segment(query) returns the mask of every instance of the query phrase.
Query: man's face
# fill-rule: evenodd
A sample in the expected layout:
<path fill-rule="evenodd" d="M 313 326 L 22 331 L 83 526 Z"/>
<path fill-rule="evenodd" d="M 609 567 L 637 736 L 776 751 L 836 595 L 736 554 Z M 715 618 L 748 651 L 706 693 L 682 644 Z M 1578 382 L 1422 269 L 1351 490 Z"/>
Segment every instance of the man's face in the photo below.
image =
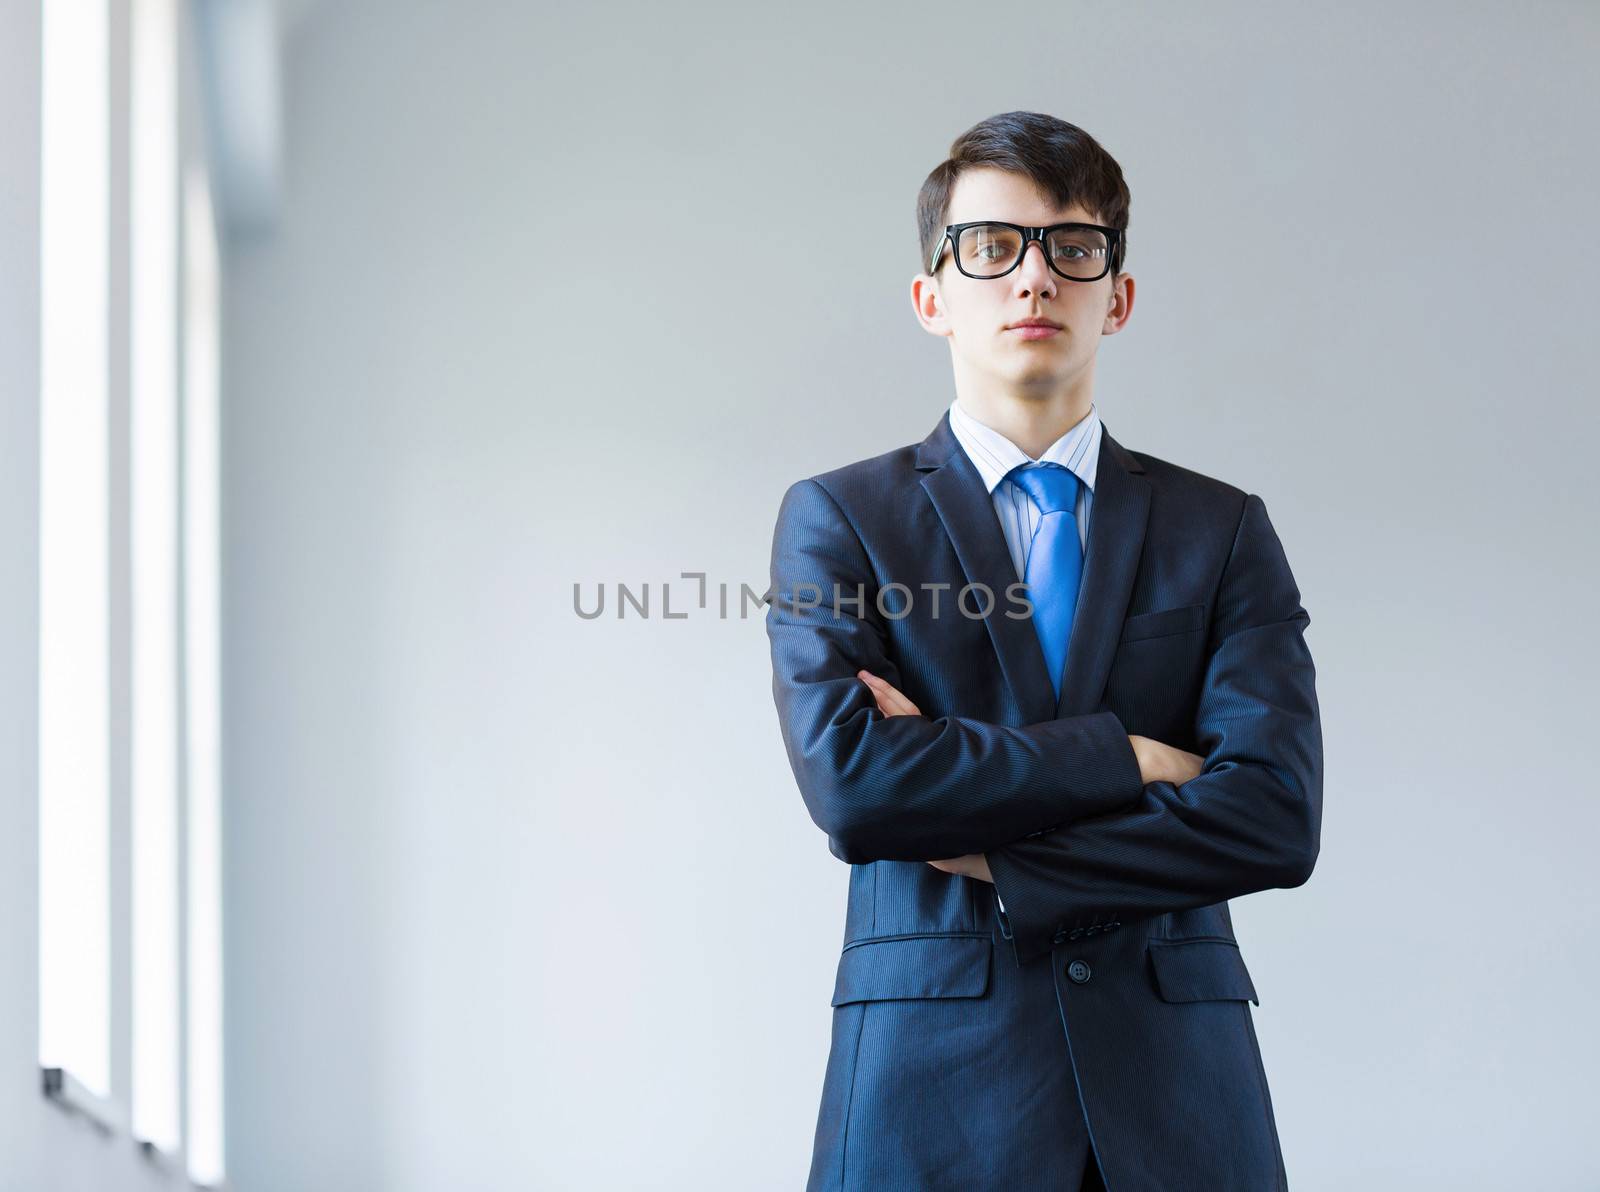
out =
<path fill-rule="evenodd" d="M 921 323 L 931 333 L 949 337 L 958 368 L 983 375 L 1018 391 L 1048 395 L 1089 375 L 1101 336 L 1119 331 L 1132 307 L 1132 278 L 1125 273 L 1114 283 L 1110 275 L 1093 282 L 1071 281 L 1053 272 L 1045 262 L 1042 243 L 1030 242 L 1019 266 L 1000 278 L 976 279 L 965 276 L 956 267 L 947 241 L 936 275 L 919 274 L 913 283 L 913 298 Z M 968 170 L 958 178 L 950 200 L 947 224 L 993 219 L 1033 227 L 1066 222 L 1101 223 L 1099 216 L 1078 206 L 1058 208 L 1027 176 L 991 167 Z M 1058 332 L 1039 338 L 1010 327 L 1032 317 L 1044 317 L 1062 325 Z"/>

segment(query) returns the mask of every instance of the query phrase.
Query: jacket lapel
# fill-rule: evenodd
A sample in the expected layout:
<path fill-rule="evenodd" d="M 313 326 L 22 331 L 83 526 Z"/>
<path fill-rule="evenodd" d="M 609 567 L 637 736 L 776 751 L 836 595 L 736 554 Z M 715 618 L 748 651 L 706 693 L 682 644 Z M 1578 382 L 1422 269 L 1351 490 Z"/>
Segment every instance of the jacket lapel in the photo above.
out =
<path fill-rule="evenodd" d="M 939 515 L 969 583 L 983 585 L 994 594 L 994 609 L 984 622 L 1007 682 L 1027 724 L 1096 711 L 1105 687 L 1142 549 L 1150 496 L 1142 465 L 1111 438 L 1102 421 L 1100 453 L 1082 578 L 1067 654 L 1061 696 L 1057 702 L 1032 621 L 1004 615 L 1015 606 L 1006 597 L 1006 587 L 1018 581 L 992 501 L 981 477 L 949 427 L 948 410 L 930 434 L 917 448 L 916 461 L 922 484 Z"/>
<path fill-rule="evenodd" d="M 1111 437 L 1102 421 L 1100 454 L 1091 508 L 1084 565 L 1067 653 L 1060 699 L 1054 711 L 1057 717 L 1088 714 L 1099 710 L 1121 632 L 1143 548 L 1151 494 L 1149 482 L 1143 478 L 1144 467 Z"/>

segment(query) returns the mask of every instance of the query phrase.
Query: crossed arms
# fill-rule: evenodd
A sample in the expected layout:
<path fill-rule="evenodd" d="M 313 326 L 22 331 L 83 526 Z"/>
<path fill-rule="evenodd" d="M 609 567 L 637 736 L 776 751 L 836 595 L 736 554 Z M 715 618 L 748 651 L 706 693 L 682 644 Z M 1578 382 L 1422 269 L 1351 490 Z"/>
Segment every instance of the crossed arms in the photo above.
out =
<path fill-rule="evenodd" d="M 1019 963 L 1048 950 L 1053 932 L 1082 923 L 1203 906 L 1261 889 L 1303 884 L 1319 850 L 1322 777 L 1321 735 L 1312 661 L 1302 636 L 1309 619 L 1261 498 L 1247 495 L 1214 603 L 1210 656 L 1196 713 L 1196 739 L 1206 752 L 1202 773 L 1186 781 L 1177 773 L 1150 781 L 1123 723 L 1109 710 L 1015 727 L 952 716 L 886 715 L 862 670 L 898 689 L 902 677 L 887 651 L 887 633 L 871 598 L 858 605 L 793 599 L 808 583 L 823 593 L 877 589 L 868 554 L 842 510 L 816 480 L 790 486 L 780 506 L 773 546 L 767 628 L 773 659 L 773 691 L 786 750 L 808 811 L 841 861 L 937 861 L 983 854 L 1005 907 Z"/>

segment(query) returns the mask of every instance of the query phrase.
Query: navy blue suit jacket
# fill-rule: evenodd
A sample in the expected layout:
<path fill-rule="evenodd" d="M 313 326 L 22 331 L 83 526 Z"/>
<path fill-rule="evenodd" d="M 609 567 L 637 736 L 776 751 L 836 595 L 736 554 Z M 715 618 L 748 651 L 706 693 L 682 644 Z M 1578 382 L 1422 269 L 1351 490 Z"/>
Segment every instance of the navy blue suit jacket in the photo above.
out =
<path fill-rule="evenodd" d="M 1312 660 L 1303 636 L 1310 619 L 1262 499 L 1229 484 L 1121 446 L 1104 426 L 1084 571 L 1058 700 L 1032 625 L 1007 593 L 1018 581 L 989 495 L 944 415 L 924 441 L 794 483 L 783 496 L 773 541 L 767 622 L 781 734 L 805 805 L 850 873 L 844 940 L 833 993 L 833 1033 L 816 1128 L 809 1188 L 1075 1188 L 1087 1156 L 1097 1159 L 1109 1190 L 1278 1189 L 1287 1185 L 1249 1003 L 1258 999 L 1231 926 L 1228 898 L 1307 881 L 1319 851 L 1323 752 Z M 1202 775 L 1182 785 L 1143 782 L 1127 734 L 1147 736 L 1205 757 Z M 923 715 L 883 717 L 857 669 L 881 675 L 917 704 Z M 926 861 L 985 852 L 995 883 L 944 873 Z"/>

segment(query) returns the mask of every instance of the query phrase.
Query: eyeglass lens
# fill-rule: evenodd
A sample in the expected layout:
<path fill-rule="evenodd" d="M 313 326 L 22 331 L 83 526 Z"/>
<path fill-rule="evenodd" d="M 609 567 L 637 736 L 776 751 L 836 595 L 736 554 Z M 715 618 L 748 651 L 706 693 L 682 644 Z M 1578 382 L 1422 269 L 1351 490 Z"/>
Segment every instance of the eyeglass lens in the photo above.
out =
<path fill-rule="evenodd" d="M 996 224 L 982 224 L 964 229 L 959 233 L 958 258 L 963 272 L 976 277 L 997 277 L 1015 266 L 1026 240 L 1016 229 Z M 1050 231 L 1043 244 L 1050 264 L 1065 276 L 1093 281 L 1109 270 L 1109 244 L 1106 234 L 1090 229 L 1067 228 Z"/>

